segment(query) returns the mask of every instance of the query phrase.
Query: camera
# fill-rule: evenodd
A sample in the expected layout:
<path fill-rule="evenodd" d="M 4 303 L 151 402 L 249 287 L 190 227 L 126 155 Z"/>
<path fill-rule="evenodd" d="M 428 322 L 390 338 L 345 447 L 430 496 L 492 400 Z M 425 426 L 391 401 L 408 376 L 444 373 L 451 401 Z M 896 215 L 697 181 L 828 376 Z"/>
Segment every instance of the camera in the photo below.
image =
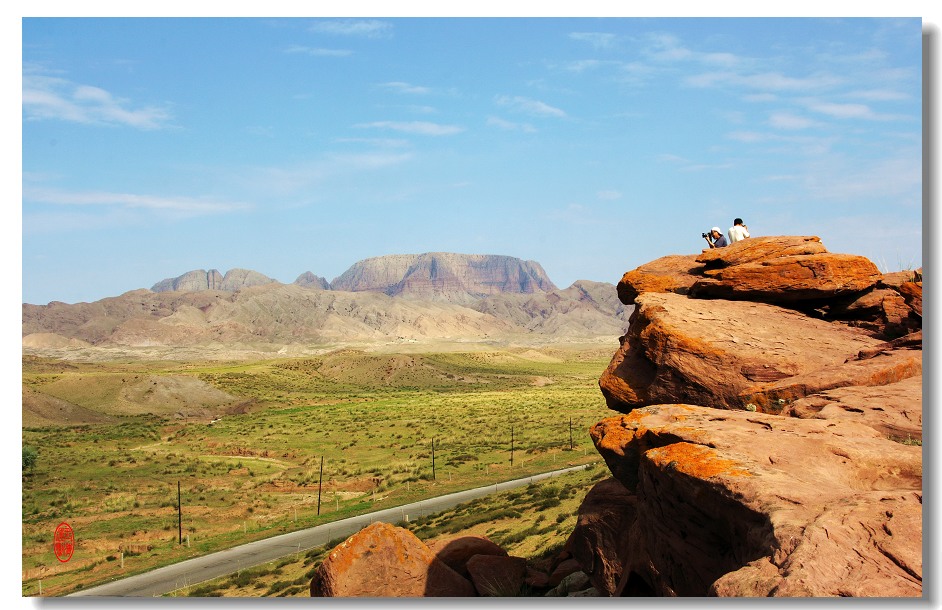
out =
<path fill-rule="evenodd" d="M 707 238 L 709 234 L 710 233 L 702 233 L 701 236 L 703 238 Z"/>

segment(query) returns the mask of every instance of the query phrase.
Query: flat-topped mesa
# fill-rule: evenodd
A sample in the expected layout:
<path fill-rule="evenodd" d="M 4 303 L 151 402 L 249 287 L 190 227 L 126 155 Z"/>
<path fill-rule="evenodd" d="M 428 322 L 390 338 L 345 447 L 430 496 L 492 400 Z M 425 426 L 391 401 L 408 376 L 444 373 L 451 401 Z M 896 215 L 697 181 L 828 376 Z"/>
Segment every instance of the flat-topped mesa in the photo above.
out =
<path fill-rule="evenodd" d="M 545 293 L 556 289 L 539 263 L 502 255 L 476 255 L 440 252 L 411 255 L 388 255 L 361 260 L 331 282 L 330 289 L 355 292 L 378 292 L 394 296 L 469 304 L 492 295 Z"/>

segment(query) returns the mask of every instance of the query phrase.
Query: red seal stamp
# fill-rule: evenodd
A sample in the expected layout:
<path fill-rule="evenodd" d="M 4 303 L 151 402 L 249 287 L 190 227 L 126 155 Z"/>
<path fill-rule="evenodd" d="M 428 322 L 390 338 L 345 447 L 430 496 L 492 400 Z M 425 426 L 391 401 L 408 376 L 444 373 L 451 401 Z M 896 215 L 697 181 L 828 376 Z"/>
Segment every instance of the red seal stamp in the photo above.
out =
<path fill-rule="evenodd" d="M 74 533 L 71 527 L 67 523 L 63 522 L 57 526 L 54 536 L 54 552 L 57 558 L 61 562 L 68 562 L 73 554 L 74 548 Z"/>

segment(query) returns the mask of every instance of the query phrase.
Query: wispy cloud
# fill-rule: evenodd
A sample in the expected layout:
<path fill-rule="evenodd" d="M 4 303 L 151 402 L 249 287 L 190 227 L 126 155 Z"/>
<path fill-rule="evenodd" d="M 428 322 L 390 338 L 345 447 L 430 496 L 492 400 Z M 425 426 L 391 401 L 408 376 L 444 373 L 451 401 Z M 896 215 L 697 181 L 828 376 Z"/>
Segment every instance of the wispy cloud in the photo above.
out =
<path fill-rule="evenodd" d="M 408 140 L 396 138 L 338 138 L 333 141 L 340 143 L 344 143 L 365 144 L 374 146 L 380 148 L 404 148 L 410 146 L 410 144 Z"/>
<path fill-rule="evenodd" d="M 378 170 L 407 162 L 414 157 L 410 152 L 384 152 L 379 151 L 362 153 L 334 153 L 306 162 L 288 166 L 246 168 L 230 180 L 238 184 L 241 189 L 269 197 L 273 193 L 288 195 L 306 192 L 313 187 L 322 185 L 335 177 L 368 171 Z"/>
<path fill-rule="evenodd" d="M 849 92 L 846 97 L 873 101 L 899 101 L 911 99 L 910 95 L 901 91 L 886 89 L 870 89 L 866 90 L 858 90 Z"/>
<path fill-rule="evenodd" d="M 285 49 L 285 52 L 291 54 L 302 54 L 317 57 L 345 57 L 353 55 L 353 50 L 341 49 L 318 48 L 299 45 L 294 45 Z"/>
<path fill-rule="evenodd" d="M 788 112 L 777 112 L 771 114 L 769 118 L 769 125 L 776 129 L 795 130 L 807 129 L 818 124 L 814 121 L 806 117 L 802 117 Z"/>
<path fill-rule="evenodd" d="M 853 202 L 875 198 L 901 205 L 916 207 L 921 205 L 921 193 L 922 177 L 921 166 L 916 152 L 912 157 L 898 156 L 864 163 L 831 157 L 816 161 L 807 171 L 803 178 L 803 187 L 815 198 L 838 201 Z"/>
<path fill-rule="evenodd" d="M 465 129 L 459 126 L 419 121 L 406 122 L 390 121 L 375 121 L 377 122 L 363 123 L 354 126 L 358 128 L 368 128 L 385 129 L 413 134 L 435 136 L 441 136 L 454 135 L 463 132 Z"/>
<path fill-rule="evenodd" d="M 62 78 L 27 72 L 23 76 L 22 100 L 24 115 L 27 120 L 57 120 L 87 124 L 122 125 L 145 130 L 159 129 L 168 126 L 171 116 L 166 108 L 155 106 L 134 107 L 130 100 L 113 96 L 110 92 L 95 86 L 74 83 Z"/>
<path fill-rule="evenodd" d="M 623 195 L 621 192 L 614 190 L 604 190 L 596 192 L 597 198 L 604 201 L 609 201 L 621 199 Z"/>
<path fill-rule="evenodd" d="M 377 38 L 389 37 L 392 33 L 393 27 L 392 23 L 374 19 L 362 20 L 339 19 L 331 20 L 316 21 L 308 28 L 313 32 L 323 34 Z"/>
<path fill-rule="evenodd" d="M 559 64 L 563 69 L 571 72 L 580 73 L 592 70 L 596 70 L 608 67 L 618 67 L 627 65 L 623 62 L 612 60 L 584 59 L 582 60 L 575 60 Z"/>
<path fill-rule="evenodd" d="M 248 209 L 253 206 L 242 202 L 222 201 L 206 198 L 141 195 L 140 194 L 99 191 L 74 191 L 37 187 L 24 187 L 23 202 L 67 206 L 101 206 L 128 209 L 138 209 L 175 212 L 190 216 L 225 213 Z"/>
<path fill-rule="evenodd" d="M 395 81 L 393 82 L 381 83 L 378 87 L 398 93 L 406 94 L 421 95 L 429 94 L 432 90 L 427 87 L 414 85 L 404 82 Z"/>
<path fill-rule="evenodd" d="M 544 117 L 567 117 L 566 113 L 560 109 L 549 105 L 541 101 L 519 96 L 499 95 L 495 97 L 495 101 L 498 105 L 506 107 L 535 116 Z"/>
<path fill-rule="evenodd" d="M 532 124 L 512 122 L 492 115 L 487 118 L 487 125 L 497 127 L 506 131 L 518 131 L 526 133 L 534 133 L 538 131 Z"/>
<path fill-rule="evenodd" d="M 865 104 L 853 103 L 839 103 L 805 99 L 800 102 L 809 110 L 837 119 L 855 119 L 879 121 L 901 120 L 907 117 L 899 115 L 888 114 L 875 112 L 871 107 Z"/>
<path fill-rule="evenodd" d="M 683 80 L 685 84 L 692 87 L 701 88 L 728 86 L 764 91 L 783 92 L 803 92 L 827 89 L 834 87 L 842 83 L 842 79 L 828 74 L 820 74 L 802 78 L 789 76 L 776 72 L 745 74 L 733 71 L 716 71 L 693 75 Z"/>
<path fill-rule="evenodd" d="M 569 38 L 580 42 L 584 42 L 596 49 L 609 49 L 615 46 L 617 39 L 616 34 L 595 32 L 575 32 L 569 34 Z"/>

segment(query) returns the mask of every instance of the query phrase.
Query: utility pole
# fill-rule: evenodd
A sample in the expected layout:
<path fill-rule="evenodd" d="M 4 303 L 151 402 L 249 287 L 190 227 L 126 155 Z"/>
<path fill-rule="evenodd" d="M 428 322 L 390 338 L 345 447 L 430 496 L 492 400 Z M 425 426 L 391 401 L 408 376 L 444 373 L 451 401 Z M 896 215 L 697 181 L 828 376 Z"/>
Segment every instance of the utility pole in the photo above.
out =
<path fill-rule="evenodd" d="M 572 419 L 570 416 L 569 421 L 569 432 L 570 450 L 572 451 L 574 448 L 573 444 L 572 425 Z"/>
<path fill-rule="evenodd" d="M 183 545 L 182 544 L 182 515 L 181 492 L 180 482 L 178 479 L 178 524 L 179 544 Z"/>
<path fill-rule="evenodd" d="M 514 447 L 514 430 L 512 425 L 511 427 L 511 444 L 510 459 L 510 463 L 511 469 L 513 465 Z"/>
<path fill-rule="evenodd" d="M 432 470 L 433 480 L 437 479 L 436 478 L 435 459 L 435 440 L 433 436 L 431 445 L 432 459 Z"/>
<path fill-rule="evenodd" d="M 323 466 L 324 458 L 322 454 L 320 465 L 320 470 L 319 481 L 318 494 L 317 515 L 320 516 L 321 502 L 322 483 L 323 473 Z"/>

